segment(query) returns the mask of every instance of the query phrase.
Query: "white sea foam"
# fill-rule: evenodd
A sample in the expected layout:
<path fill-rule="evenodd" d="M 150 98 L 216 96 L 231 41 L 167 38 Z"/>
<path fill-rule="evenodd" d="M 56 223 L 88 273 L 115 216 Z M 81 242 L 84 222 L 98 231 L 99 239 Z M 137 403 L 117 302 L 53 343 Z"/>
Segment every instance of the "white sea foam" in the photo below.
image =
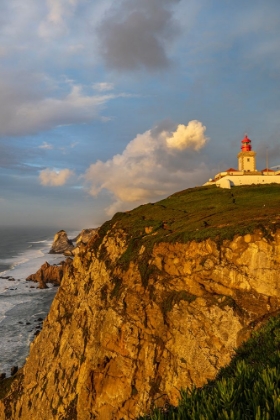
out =
<path fill-rule="evenodd" d="M 40 241 L 31 241 L 27 243 L 33 244 L 44 243 L 49 242 L 47 240 L 44 240 Z"/>
<path fill-rule="evenodd" d="M 22 366 L 28 353 L 30 342 L 33 340 L 35 331 L 39 325 L 38 318 L 45 318 L 49 310 L 51 303 L 56 292 L 56 288 L 51 285 L 45 290 L 37 289 L 37 284 L 32 282 L 26 282 L 26 278 L 31 274 L 35 273 L 46 261 L 52 264 L 57 264 L 66 258 L 62 255 L 54 254 L 48 254 L 52 244 L 52 237 L 46 240 L 30 241 L 26 242 L 26 250 L 8 258 L 0 258 L 0 265 L 10 267 L 0 272 L 0 305 L 0 373 L 5 372 L 9 376 L 11 366 L 16 365 Z M 76 231 L 67 234 L 70 238 L 74 238 L 80 232 Z M 5 279 L 2 277 L 10 277 Z"/>

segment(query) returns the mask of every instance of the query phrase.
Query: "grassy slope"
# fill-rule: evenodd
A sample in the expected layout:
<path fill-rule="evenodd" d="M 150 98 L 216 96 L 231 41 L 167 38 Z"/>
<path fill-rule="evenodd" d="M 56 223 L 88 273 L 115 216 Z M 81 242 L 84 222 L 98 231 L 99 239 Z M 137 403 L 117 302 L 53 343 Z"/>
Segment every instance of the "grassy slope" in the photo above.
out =
<path fill-rule="evenodd" d="M 170 407 L 164 411 L 157 410 L 149 416 L 140 419 L 145 420 L 251 420 L 280 420 L 280 316 L 272 319 L 258 332 L 240 348 L 236 351 L 236 355 L 229 366 L 221 370 L 215 381 L 210 382 L 202 388 L 182 391 L 180 405 L 176 408 Z"/>
<path fill-rule="evenodd" d="M 174 194 L 169 197 L 154 204 L 147 204 L 125 213 L 117 213 L 108 224 L 116 223 L 134 238 L 145 235 L 145 227 L 152 226 L 157 233 L 156 242 L 164 239 L 168 241 L 176 241 L 203 240 L 209 237 L 214 238 L 218 236 L 225 238 L 231 237 L 235 234 L 251 231 L 259 224 L 267 225 L 272 221 L 280 221 L 280 185 L 276 184 L 270 185 L 263 185 L 236 187 L 230 190 L 213 187 L 198 187 L 182 191 Z"/>
<path fill-rule="evenodd" d="M 92 244 L 93 249 L 97 250 L 105 234 L 113 227 L 124 230 L 128 236 L 128 248 L 121 258 L 118 263 L 124 266 L 128 265 L 131 260 L 139 254 L 139 250 L 144 244 L 145 250 L 139 262 L 144 267 L 149 259 L 151 250 L 156 242 L 187 242 L 192 240 L 199 241 L 211 238 L 220 244 L 224 239 L 231 239 L 237 234 L 243 235 L 251 232 L 257 228 L 261 228 L 266 236 L 270 238 L 270 232 L 280 225 L 280 185 L 276 184 L 266 185 L 246 186 L 236 187 L 230 190 L 213 187 L 200 187 L 189 189 L 176 193 L 165 199 L 153 204 L 147 204 L 125 213 L 118 213 L 101 227 L 99 231 L 100 238 Z M 114 228 L 110 233 L 114 235 Z M 106 251 L 104 257 L 106 261 Z"/>

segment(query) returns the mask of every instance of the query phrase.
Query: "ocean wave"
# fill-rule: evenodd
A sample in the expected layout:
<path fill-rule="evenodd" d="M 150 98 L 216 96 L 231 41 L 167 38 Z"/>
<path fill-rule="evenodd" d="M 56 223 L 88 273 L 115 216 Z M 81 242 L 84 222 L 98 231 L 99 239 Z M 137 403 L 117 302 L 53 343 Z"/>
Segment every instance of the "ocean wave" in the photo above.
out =
<path fill-rule="evenodd" d="M 52 242 L 47 240 L 42 240 L 40 241 L 33 241 L 28 242 L 26 243 L 34 244 L 45 243 Z"/>
<path fill-rule="evenodd" d="M 37 243 L 34 247 L 28 248 L 28 244 L 26 242 L 26 250 L 17 253 L 17 255 L 11 256 L 7 258 L 0 258 L 0 265 L 2 269 L 0 276 L 10 276 L 14 278 L 19 279 L 25 280 L 29 275 L 35 273 L 46 261 L 51 264 L 56 263 L 59 258 L 61 260 L 62 256 L 58 254 L 49 254 L 51 240 L 43 240 L 41 241 L 33 241 Z"/>
<path fill-rule="evenodd" d="M 11 269 L 13 269 L 18 266 L 22 264 L 24 264 L 28 262 L 29 260 L 30 262 L 30 258 L 22 258 L 24 259 L 19 259 L 19 260 L 13 263 L 12 262 Z"/>
<path fill-rule="evenodd" d="M 9 277 L 15 280 L 0 278 L 0 352 L 1 356 L 0 365 L 0 372 L 9 372 L 10 367 L 15 364 L 21 365 L 28 353 L 29 345 L 34 336 L 34 327 L 36 327 L 38 318 L 45 318 L 49 310 L 50 305 L 57 290 L 50 285 L 48 289 L 37 289 L 37 284 L 32 282 L 25 281 L 29 275 L 34 273 L 47 261 L 51 264 L 59 263 L 64 257 L 62 255 L 52 254 L 48 254 L 52 244 L 55 230 L 32 230 L 2 229 L 2 244 L 0 244 L 0 277 Z"/>

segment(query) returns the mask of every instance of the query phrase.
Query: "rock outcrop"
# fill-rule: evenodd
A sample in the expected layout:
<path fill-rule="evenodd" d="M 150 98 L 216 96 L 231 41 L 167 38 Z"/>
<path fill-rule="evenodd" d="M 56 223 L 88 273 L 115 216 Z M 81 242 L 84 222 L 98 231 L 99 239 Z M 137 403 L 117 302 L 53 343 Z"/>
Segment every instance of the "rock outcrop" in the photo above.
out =
<path fill-rule="evenodd" d="M 271 242 L 260 231 L 225 241 L 221 246 L 210 239 L 199 243 L 159 243 L 148 253 L 143 244 L 134 260 L 124 261 L 128 251 L 128 235 L 115 225 L 102 239 L 96 237 L 74 260 L 72 265 L 68 265 L 61 284 L 41 333 L 31 346 L 30 355 L 24 369 L 24 379 L 13 384 L 12 393 L 17 393 L 17 399 L 8 396 L 0 406 L 0 419 L 82 419 L 134 419 L 140 414 L 147 413 L 153 405 L 162 406 L 167 403 L 177 404 L 181 387 L 201 386 L 214 377 L 220 368 L 229 363 L 236 347 L 250 335 L 251 331 L 267 317 L 280 309 L 279 271 L 280 267 L 280 230 L 276 231 Z M 143 271 L 143 258 L 148 256 L 145 267 Z"/>
<path fill-rule="evenodd" d="M 59 286 L 61 282 L 63 276 L 63 272 L 65 264 L 69 264 L 73 263 L 71 258 L 67 258 L 66 261 L 62 261 L 60 264 L 56 265 L 51 265 L 47 262 L 45 262 L 35 274 L 32 274 L 26 278 L 26 281 L 30 281 L 37 282 L 38 284 L 38 288 L 42 289 L 47 288 L 47 283 L 51 283 L 57 286 Z"/>
<path fill-rule="evenodd" d="M 83 229 L 77 237 L 75 238 L 76 246 L 78 246 L 82 244 L 87 244 L 92 238 L 98 234 L 98 228 L 92 228 L 90 229 Z"/>
<path fill-rule="evenodd" d="M 64 230 L 61 230 L 55 234 L 53 243 L 50 251 L 48 252 L 51 254 L 62 254 L 68 251 L 72 251 L 74 248 L 73 241 L 69 240 L 67 234 Z"/>
<path fill-rule="evenodd" d="M 28 359 L 22 371 L 16 375 L 0 402 L 0 420 L 30 420 L 132 420 L 158 406 L 178 403 L 181 388 L 204 385 L 210 379 L 214 379 L 219 369 L 229 363 L 237 347 L 269 317 L 280 312 L 280 243 L 279 186 L 242 188 L 235 190 L 236 204 L 232 203 L 231 191 L 206 188 L 200 188 L 178 193 L 158 203 L 139 207 L 129 212 L 116 214 L 112 220 L 105 223 L 87 243 L 81 245 L 71 264 L 66 265 L 61 283 L 41 332 L 32 343 Z"/>
<path fill-rule="evenodd" d="M 76 238 L 72 239 L 73 240 L 68 239 L 67 233 L 63 230 L 61 230 L 55 234 L 52 246 L 49 252 L 51 254 L 55 253 L 58 254 L 63 254 L 66 256 L 72 256 L 78 254 L 81 246 L 85 245 L 93 238 L 98 234 L 98 228 L 93 228 L 89 229 L 83 229 Z"/>

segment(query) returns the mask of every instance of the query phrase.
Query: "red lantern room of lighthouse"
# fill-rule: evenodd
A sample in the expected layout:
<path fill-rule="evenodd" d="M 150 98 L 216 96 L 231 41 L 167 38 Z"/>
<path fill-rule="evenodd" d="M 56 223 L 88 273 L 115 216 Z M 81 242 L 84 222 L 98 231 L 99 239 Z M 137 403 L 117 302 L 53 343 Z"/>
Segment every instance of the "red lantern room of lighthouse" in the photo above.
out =
<path fill-rule="evenodd" d="M 248 137 L 246 134 L 244 138 L 241 142 L 241 151 L 237 154 L 238 160 L 238 165 L 239 171 L 243 171 L 243 173 L 251 172 L 256 172 L 256 154 L 257 153 L 252 150 L 251 141 Z"/>
<path fill-rule="evenodd" d="M 241 142 L 242 146 L 241 147 L 242 152 L 252 151 L 250 150 L 252 150 L 251 145 L 251 141 L 246 134 L 244 138 Z"/>

